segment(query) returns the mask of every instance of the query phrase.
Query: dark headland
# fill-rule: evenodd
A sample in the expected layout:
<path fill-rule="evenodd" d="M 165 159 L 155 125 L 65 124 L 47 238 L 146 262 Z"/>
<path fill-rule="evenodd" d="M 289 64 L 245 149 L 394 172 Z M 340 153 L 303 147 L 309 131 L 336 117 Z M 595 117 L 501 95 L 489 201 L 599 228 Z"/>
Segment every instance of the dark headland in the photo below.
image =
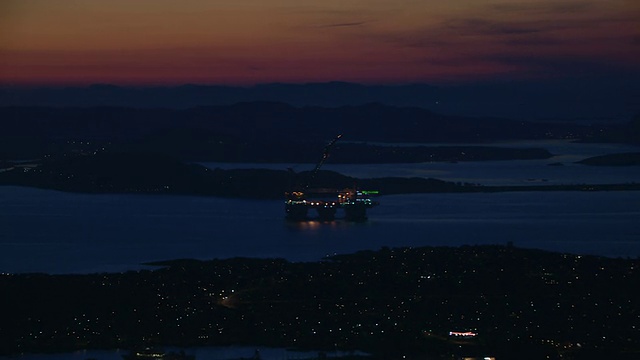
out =
<path fill-rule="evenodd" d="M 249 169 L 236 169 L 232 170 L 210 169 L 198 164 L 183 162 L 167 155 L 143 153 L 120 153 L 100 152 L 91 154 L 73 153 L 26 162 L 5 162 L 0 164 L 0 185 L 27 186 L 73 192 L 100 193 L 124 193 L 192 195 L 269 199 L 282 199 L 285 192 L 294 186 L 305 182 L 310 175 L 308 171 L 297 173 L 285 170 Z M 354 178 L 330 171 L 320 171 L 315 177 L 314 183 L 326 188 L 341 189 L 356 186 L 363 189 L 375 189 L 384 195 L 408 193 L 525 191 L 553 191 L 640 190 L 640 183 L 592 185 L 588 184 L 570 185 L 492 186 L 484 186 L 475 184 L 446 182 L 438 179 L 393 177 L 375 178 Z M 476 148 L 466 148 L 467 157 L 476 155 Z M 529 153 L 545 155 L 546 151 L 532 149 Z M 518 154 L 527 153 L 527 149 L 515 149 Z M 403 149 L 402 153 L 409 153 L 412 149 Z M 480 148 L 480 153 L 486 152 L 486 148 Z"/>

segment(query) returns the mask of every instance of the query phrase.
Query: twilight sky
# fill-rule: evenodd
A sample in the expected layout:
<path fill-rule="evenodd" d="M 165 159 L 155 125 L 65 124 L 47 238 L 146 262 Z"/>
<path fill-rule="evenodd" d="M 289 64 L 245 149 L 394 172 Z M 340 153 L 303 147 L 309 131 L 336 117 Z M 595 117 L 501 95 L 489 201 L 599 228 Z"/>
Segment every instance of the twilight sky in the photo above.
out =
<path fill-rule="evenodd" d="M 453 82 L 478 80 L 548 78 L 571 76 L 640 73 L 640 1 L 636 0 L 383 0 L 78 0 L 1 0 L 0 5 L 0 84 L 73 85 L 100 83 L 148 85 L 153 84 L 173 85 L 187 83 L 245 85 L 270 82 L 352 81 L 366 83 Z"/>

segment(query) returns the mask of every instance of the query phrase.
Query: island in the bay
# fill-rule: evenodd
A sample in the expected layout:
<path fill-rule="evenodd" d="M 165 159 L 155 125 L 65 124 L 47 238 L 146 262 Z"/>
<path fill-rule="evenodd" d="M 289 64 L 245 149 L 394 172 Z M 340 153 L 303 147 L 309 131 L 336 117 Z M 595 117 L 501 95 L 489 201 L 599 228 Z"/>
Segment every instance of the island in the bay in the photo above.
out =
<path fill-rule="evenodd" d="M 341 189 L 356 186 L 363 189 L 374 189 L 385 195 L 405 193 L 457 192 L 535 191 L 576 190 L 585 191 L 608 190 L 640 190 L 640 183 L 632 181 L 620 184 L 567 184 L 545 185 L 486 186 L 470 183 L 456 183 L 430 178 L 412 177 L 355 178 L 330 171 L 302 171 L 258 169 L 211 169 L 200 164 L 184 162 L 164 154 L 140 153 L 114 153 L 106 151 L 91 153 L 65 153 L 61 155 L 23 162 L 5 162 L 0 165 L 0 185 L 26 186 L 75 192 L 98 193 L 135 193 L 216 196 L 245 198 L 282 199 L 285 193 L 296 186 L 307 183 L 312 176 L 314 185 L 334 189 Z M 545 153 L 546 150 L 528 149 L 517 149 L 518 153 Z M 472 154 L 477 150 L 471 147 L 465 150 Z M 503 149 L 496 152 L 510 151 Z"/>

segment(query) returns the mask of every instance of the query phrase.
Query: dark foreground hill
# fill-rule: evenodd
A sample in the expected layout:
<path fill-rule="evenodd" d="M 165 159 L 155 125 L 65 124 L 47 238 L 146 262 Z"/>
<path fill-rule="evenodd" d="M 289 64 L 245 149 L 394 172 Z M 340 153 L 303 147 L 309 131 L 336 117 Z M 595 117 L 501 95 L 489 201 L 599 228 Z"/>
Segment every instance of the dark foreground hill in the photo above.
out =
<path fill-rule="evenodd" d="M 640 262 L 636 259 L 616 259 L 520 249 L 512 246 L 465 246 L 460 248 L 439 247 L 384 249 L 336 256 L 314 263 L 293 263 L 279 259 L 180 260 L 157 263 L 159 270 L 85 275 L 1 274 L 0 321 L 0 354 L 67 351 L 78 349 L 107 349 L 157 345 L 186 347 L 236 344 L 335 350 L 357 349 L 371 353 L 378 359 L 443 359 L 492 356 L 498 359 L 628 359 L 640 356 L 640 308 L 636 288 L 640 280 Z M 476 335 L 454 336 L 451 332 L 472 333 Z"/>

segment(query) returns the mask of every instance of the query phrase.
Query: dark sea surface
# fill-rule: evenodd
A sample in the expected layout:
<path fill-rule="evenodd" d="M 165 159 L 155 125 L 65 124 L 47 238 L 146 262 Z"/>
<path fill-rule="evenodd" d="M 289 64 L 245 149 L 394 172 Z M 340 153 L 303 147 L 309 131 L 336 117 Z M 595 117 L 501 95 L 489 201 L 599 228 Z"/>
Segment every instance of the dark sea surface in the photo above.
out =
<path fill-rule="evenodd" d="M 70 193 L 22 187 L 0 186 L 0 272 L 21 273 L 33 272 L 72 273 L 116 272 L 142 268 L 145 262 L 182 258 L 278 257 L 296 261 L 315 261 L 329 255 L 383 247 L 463 245 L 468 244 L 505 244 L 512 241 L 515 246 L 581 254 L 592 254 L 615 257 L 640 257 L 640 192 L 515 192 L 493 193 L 389 195 L 379 197 L 380 206 L 369 210 L 369 220 L 364 223 L 352 223 L 341 220 L 325 223 L 314 221 L 292 223 L 284 220 L 284 201 L 231 199 L 211 197 L 119 194 L 115 195 Z M 638 150 L 634 146 L 610 144 L 576 144 L 562 141 L 504 144 L 510 146 L 535 146 L 549 148 L 556 156 L 548 160 L 366 165 L 328 164 L 324 167 L 358 177 L 419 176 L 486 184 L 542 184 L 627 183 L 640 181 L 640 166 L 616 167 L 598 167 L 579 165 L 574 162 L 590 156 Z M 276 168 L 288 165 L 307 170 L 308 164 L 208 164 L 213 167 L 263 167 Z M 555 162 L 563 162 L 565 166 L 547 166 Z"/>
<path fill-rule="evenodd" d="M 379 197 L 380 206 L 369 211 L 369 222 L 352 223 L 341 220 L 325 223 L 315 221 L 292 223 L 284 220 L 283 202 L 227 199 L 210 197 L 136 195 L 101 195 L 79 194 L 19 187 L 0 187 L 0 272 L 22 273 L 27 272 L 68 273 L 112 272 L 139 268 L 142 262 L 180 258 L 210 259 L 236 257 L 278 257 L 296 261 L 315 261 L 327 255 L 384 247 L 423 246 L 427 245 L 502 244 L 513 242 L 516 246 L 582 254 L 633 257 L 640 255 L 640 192 L 526 192 L 399 195 Z"/>

